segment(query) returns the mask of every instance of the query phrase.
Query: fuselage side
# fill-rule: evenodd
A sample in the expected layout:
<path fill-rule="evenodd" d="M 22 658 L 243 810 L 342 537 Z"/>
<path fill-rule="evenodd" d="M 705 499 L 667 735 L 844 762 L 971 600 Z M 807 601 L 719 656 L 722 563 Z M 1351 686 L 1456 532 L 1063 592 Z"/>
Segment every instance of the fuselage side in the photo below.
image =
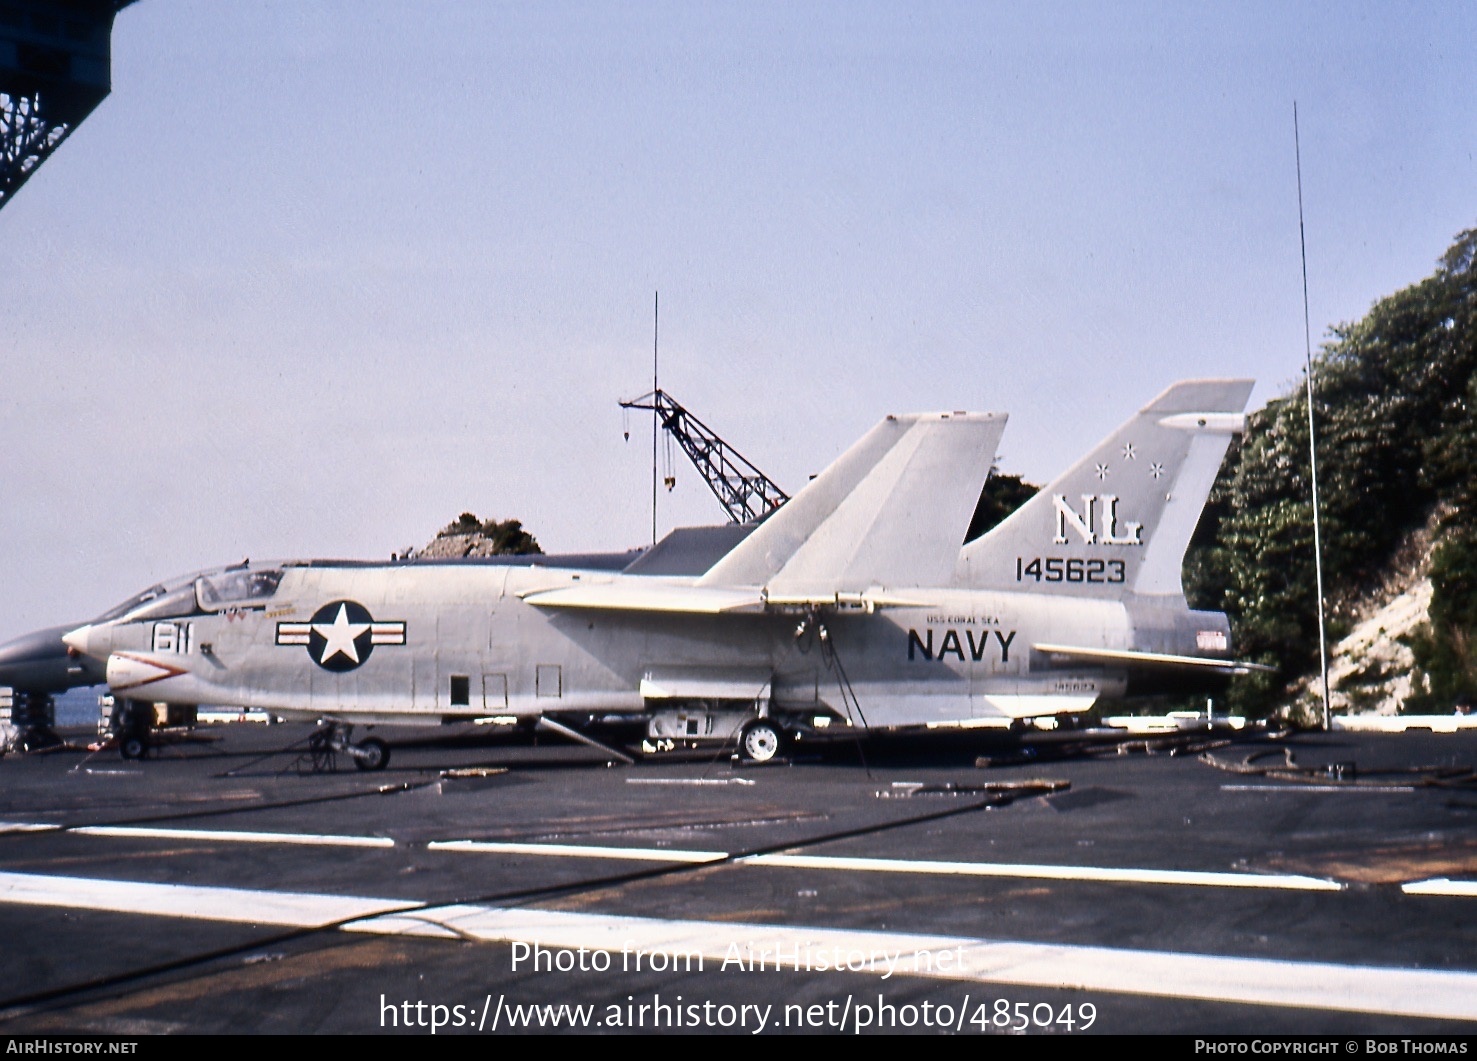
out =
<path fill-rule="evenodd" d="M 1144 639 L 1123 603 L 962 589 L 909 590 L 919 606 L 831 610 L 810 617 L 783 609 L 728 615 L 540 607 L 523 599 L 527 594 L 636 577 L 651 585 L 691 585 L 689 580 L 527 566 L 417 563 L 379 565 L 317 562 L 237 569 L 198 578 L 195 591 L 86 628 L 84 652 L 105 660 L 114 695 L 165 703 L 239 705 L 284 715 L 370 723 L 421 723 L 480 717 L 637 712 L 683 699 L 769 700 L 777 711 L 850 717 L 843 675 L 862 714 L 852 724 L 888 728 L 1081 710 L 1101 696 L 1122 694 L 1126 675 L 1104 665 L 1062 664 L 1032 651 L 1031 644 L 1059 642 L 1105 649 L 1131 649 Z"/>

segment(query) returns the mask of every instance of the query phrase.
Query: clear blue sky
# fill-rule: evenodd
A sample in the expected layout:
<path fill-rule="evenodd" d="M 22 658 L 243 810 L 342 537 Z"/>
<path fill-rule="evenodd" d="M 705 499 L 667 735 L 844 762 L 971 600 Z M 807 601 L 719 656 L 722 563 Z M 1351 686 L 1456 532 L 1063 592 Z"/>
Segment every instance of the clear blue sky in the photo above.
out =
<path fill-rule="evenodd" d="M 1387 293 L 1427 276 L 1455 233 L 1477 224 L 1477 4 L 517 3 L 138 0 L 115 23 L 112 95 L 0 214 L 0 638 L 90 616 L 157 579 L 246 557 L 379 557 L 426 540 L 461 511 L 522 520 L 549 551 L 628 548 L 649 538 L 650 422 L 633 416 L 627 444 L 617 400 L 650 389 L 653 291 L 661 291 L 662 385 L 793 491 L 886 413 L 939 408 L 1009 412 L 1002 467 L 1042 483 L 1175 378 L 1255 376 L 1257 406 L 1297 381 L 1304 353 L 1292 110 L 1300 108 L 1313 342 Z M 662 497 L 661 526 L 719 521 L 719 508 L 679 455 L 676 492 Z"/>

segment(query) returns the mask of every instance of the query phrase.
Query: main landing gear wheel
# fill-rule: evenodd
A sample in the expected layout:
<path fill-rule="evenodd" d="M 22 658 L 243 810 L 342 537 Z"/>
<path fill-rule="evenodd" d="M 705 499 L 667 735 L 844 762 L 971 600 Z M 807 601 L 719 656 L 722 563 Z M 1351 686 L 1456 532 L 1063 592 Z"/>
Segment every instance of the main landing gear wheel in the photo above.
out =
<path fill-rule="evenodd" d="M 154 720 L 153 706 L 126 699 L 115 700 L 110 719 L 110 727 L 122 758 L 126 760 L 141 760 L 147 755 L 150 743 L 150 734 Z"/>
<path fill-rule="evenodd" d="M 390 749 L 384 741 L 378 738 L 370 737 L 358 743 L 353 752 L 354 765 L 361 771 L 376 771 L 384 769 L 389 761 Z"/>
<path fill-rule="evenodd" d="M 748 724 L 742 732 L 740 739 L 740 749 L 742 757 L 746 760 L 755 763 L 763 763 L 771 761 L 780 751 L 782 744 L 782 736 L 780 730 L 772 723 L 762 718 Z"/>

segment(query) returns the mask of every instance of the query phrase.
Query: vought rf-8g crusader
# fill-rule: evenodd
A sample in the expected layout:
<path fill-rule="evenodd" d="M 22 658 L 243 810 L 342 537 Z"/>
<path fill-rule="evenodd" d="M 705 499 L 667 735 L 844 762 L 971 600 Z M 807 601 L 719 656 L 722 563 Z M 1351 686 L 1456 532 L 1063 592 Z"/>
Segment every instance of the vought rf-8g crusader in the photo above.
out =
<path fill-rule="evenodd" d="M 623 566 L 601 557 L 369 562 L 314 560 L 245 563 L 163 583 L 64 637 L 70 651 L 102 665 L 113 696 L 124 703 L 237 705 L 323 723 L 319 745 L 348 752 L 364 770 L 384 767 L 389 747 L 377 736 L 351 741 L 351 727 L 510 718 L 589 738 L 603 720 L 643 718 L 648 741 L 734 741 L 750 760 L 770 759 L 792 740 L 848 732 L 979 725 L 1083 711 L 1100 697 L 1204 683 L 1253 666 L 1232 660 L 1226 616 L 1188 608 L 1180 581 L 1183 556 L 1232 436 L 1241 430 L 1251 380 L 1202 380 L 1171 386 L 992 531 L 960 547 L 1007 419 L 999 414 L 948 413 L 889 416 L 768 518 L 703 553 L 711 538 L 682 530 Z"/>

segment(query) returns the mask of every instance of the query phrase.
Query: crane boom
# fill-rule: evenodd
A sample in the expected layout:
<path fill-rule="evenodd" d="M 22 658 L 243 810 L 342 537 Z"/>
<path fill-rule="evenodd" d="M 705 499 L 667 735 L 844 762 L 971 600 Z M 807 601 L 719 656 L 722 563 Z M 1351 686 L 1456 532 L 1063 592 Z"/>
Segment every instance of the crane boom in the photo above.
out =
<path fill-rule="evenodd" d="M 789 495 L 701 421 L 666 392 L 658 388 L 638 398 L 620 403 L 621 408 L 655 412 L 661 426 L 681 447 L 703 477 L 733 523 L 758 522 L 789 501 Z"/>

